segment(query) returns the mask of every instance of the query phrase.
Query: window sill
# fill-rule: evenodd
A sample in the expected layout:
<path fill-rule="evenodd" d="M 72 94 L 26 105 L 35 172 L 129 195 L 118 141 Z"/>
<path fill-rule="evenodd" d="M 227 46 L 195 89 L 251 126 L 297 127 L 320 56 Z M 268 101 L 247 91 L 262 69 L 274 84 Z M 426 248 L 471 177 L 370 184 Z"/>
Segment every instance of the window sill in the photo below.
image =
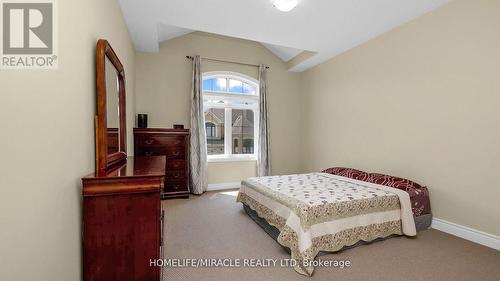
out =
<path fill-rule="evenodd" d="M 206 160 L 210 163 L 225 162 L 240 162 L 253 161 L 257 161 L 257 158 L 255 157 L 212 157 L 214 158 L 209 158 Z"/>

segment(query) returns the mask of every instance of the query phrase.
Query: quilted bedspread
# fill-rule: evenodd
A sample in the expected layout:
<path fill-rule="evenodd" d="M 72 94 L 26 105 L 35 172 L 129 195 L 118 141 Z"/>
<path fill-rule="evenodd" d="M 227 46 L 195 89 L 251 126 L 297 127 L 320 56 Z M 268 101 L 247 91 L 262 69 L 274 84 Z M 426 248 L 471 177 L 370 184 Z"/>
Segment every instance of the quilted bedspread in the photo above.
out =
<path fill-rule="evenodd" d="M 407 192 L 394 188 L 356 180 L 340 176 L 323 173 L 311 173 L 307 174 L 250 178 L 242 182 L 237 201 L 247 205 L 270 224 L 276 227 L 280 232 L 277 242 L 291 249 L 291 256 L 297 263 L 294 269 L 299 273 L 306 275 L 312 275 L 314 268 L 311 263 L 320 251 L 337 251 L 346 246 L 350 246 L 361 240 L 369 241 L 394 234 L 412 236 L 416 235 L 416 231 L 409 196 Z"/>

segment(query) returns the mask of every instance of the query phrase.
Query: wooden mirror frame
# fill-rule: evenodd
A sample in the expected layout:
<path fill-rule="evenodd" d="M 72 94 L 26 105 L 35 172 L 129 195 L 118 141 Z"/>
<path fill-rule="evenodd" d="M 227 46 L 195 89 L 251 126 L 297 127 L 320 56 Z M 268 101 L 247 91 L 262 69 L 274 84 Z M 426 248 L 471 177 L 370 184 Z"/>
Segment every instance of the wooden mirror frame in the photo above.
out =
<path fill-rule="evenodd" d="M 107 40 L 99 39 L 96 46 L 96 74 L 97 96 L 97 114 L 95 118 L 95 132 L 96 154 L 96 172 L 100 173 L 108 171 L 113 167 L 117 166 L 126 161 L 127 155 L 126 141 L 127 137 L 126 132 L 126 104 L 125 81 L 125 75 L 123 66 L 118 57 Z M 119 111 L 119 151 L 108 155 L 107 117 L 106 80 L 106 56 L 111 62 L 117 71 L 118 79 Z"/>

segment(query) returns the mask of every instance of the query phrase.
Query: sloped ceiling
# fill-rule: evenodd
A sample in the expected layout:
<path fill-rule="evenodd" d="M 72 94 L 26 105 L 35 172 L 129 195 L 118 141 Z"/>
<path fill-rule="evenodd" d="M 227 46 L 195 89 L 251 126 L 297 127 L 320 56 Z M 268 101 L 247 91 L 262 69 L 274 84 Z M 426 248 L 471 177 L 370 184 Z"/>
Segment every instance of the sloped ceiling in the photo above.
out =
<path fill-rule="evenodd" d="M 160 42 L 195 31 L 201 31 L 240 38 L 260 42 L 284 61 L 288 61 L 303 50 L 316 52 L 315 55 L 293 66 L 290 70 L 299 72 L 312 67 L 394 28 L 445 4 L 447 0 L 301 0 L 296 8 L 286 13 L 276 10 L 270 0 L 141 0 L 119 0 L 130 33 L 136 49 L 145 52 L 158 52 Z"/>
<path fill-rule="evenodd" d="M 260 43 L 268 49 L 285 62 L 287 62 L 302 52 L 303 50 L 292 48 L 265 43 Z"/>
<path fill-rule="evenodd" d="M 163 24 L 158 24 L 158 41 L 161 42 L 181 36 L 196 31 L 192 30 Z M 281 46 L 265 43 L 260 43 L 268 49 L 285 62 L 287 62 L 302 52 L 303 50 L 296 49 L 287 47 Z"/>

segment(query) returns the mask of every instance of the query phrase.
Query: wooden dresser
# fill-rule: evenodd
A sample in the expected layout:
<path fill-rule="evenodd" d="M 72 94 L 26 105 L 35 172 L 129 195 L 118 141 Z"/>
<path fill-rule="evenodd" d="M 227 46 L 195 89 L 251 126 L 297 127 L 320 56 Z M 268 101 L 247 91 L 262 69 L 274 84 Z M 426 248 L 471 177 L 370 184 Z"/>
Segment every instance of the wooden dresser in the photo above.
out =
<path fill-rule="evenodd" d="M 158 259 L 162 257 L 163 231 L 163 213 L 161 209 L 160 191 L 163 187 L 165 171 L 165 156 L 157 157 L 128 157 L 126 163 L 116 169 L 103 174 L 93 174 L 83 178 L 83 272 L 85 281 L 102 281 L 106 280 L 135 281 L 161 280 L 161 267 L 150 267 L 150 259 Z"/>
<path fill-rule="evenodd" d="M 136 156 L 157 156 L 162 155 L 166 156 L 166 167 L 165 186 L 162 192 L 162 199 L 180 197 L 185 198 L 189 197 L 189 129 L 166 129 L 150 128 L 144 129 L 134 128 L 134 152 Z"/>

